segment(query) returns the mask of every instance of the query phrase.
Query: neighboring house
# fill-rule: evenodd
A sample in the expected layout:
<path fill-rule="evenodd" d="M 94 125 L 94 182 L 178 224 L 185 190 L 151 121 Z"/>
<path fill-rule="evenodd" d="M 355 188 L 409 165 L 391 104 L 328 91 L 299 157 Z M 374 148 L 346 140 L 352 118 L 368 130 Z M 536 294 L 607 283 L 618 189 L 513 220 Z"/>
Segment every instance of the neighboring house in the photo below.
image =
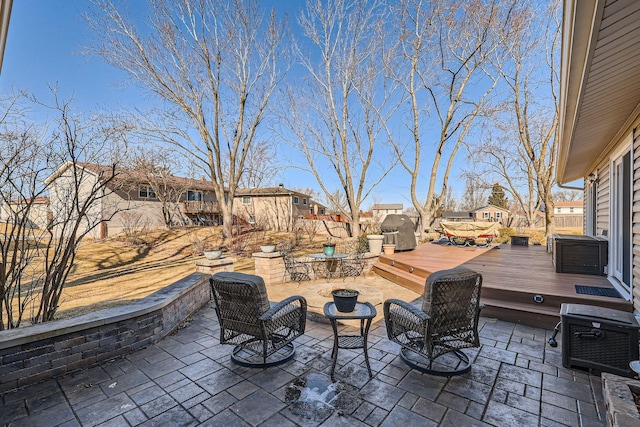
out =
<path fill-rule="evenodd" d="M 579 179 L 584 179 L 584 232 L 588 235 L 606 236 L 608 240 L 608 258 L 607 275 L 614 287 L 628 300 L 633 302 L 635 312 L 640 314 L 640 255 L 640 235 L 640 180 L 640 2 L 633 0 L 564 0 L 560 96 L 559 147 L 556 178 L 559 184 L 566 184 Z"/>
<path fill-rule="evenodd" d="M 554 212 L 556 227 L 561 228 L 570 228 L 583 227 L 584 223 L 584 209 L 582 200 L 578 200 L 576 201 L 560 201 L 554 202 Z M 542 211 L 536 218 L 536 226 L 538 223 L 542 227 L 544 227 L 545 216 Z"/>
<path fill-rule="evenodd" d="M 28 209 L 28 222 L 27 226 L 30 228 L 43 230 L 47 228 L 51 222 L 51 213 L 49 207 L 49 197 L 36 197 L 38 198 L 19 201 L 14 201 L 0 206 L 0 222 L 11 222 L 15 216 L 30 205 Z"/>
<path fill-rule="evenodd" d="M 372 208 L 373 220 L 377 223 L 381 223 L 385 218 L 389 214 L 403 214 L 403 204 L 399 204 L 374 204 Z"/>
<path fill-rule="evenodd" d="M 512 217 L 511 213 L 509 210 L 492 205 L 488 205 L 469 211 L 455 211 L 442 212 L 440 216 L 437 220 L 434 226 L 439 226 L 440 220 L 458 222 L 467 222 L 471 221 L 488 222 L 498 222 L 504 226 L 508 226 Z"/>
<path fill-rule="evenodd" d="M 503 208 L 490 204 L 485 206 L 475 209 L 470 212 L 473 221 L 498 222 L 502 225 L 505 226 L 509 225 L 511 217 L 511 212 L 507 209 Z"/>
<path fill-rule="evenodd" d="M 577 201 L 558 201 L 554 202 L 555 216 L 570 215 L 578 215 L 582 216 L 584 212 L 583 203 L 582 199 Z"/>
<path fill-rule="evenodd" d="M 447 212 L 442 212 L 440 218 L 445 221 L 464 222 L 473 220 L 473 214 L 469 211 L 451 211 Z"/>
<path fill-rule="evenodd" d="M 443 212 L 434 225 L 438 228 L 440 220 L 458 222 L 467 222 L 471 221 L 488 222 L 498 222 L 504 226 L 509 226 L 512 216 L 511 212 L 509 210 L 492 205 L 487 205 L 470 211 Z"/>
<path fill-rule="evenodd" d="M 115 178 L 110 182 L 104 195 L 98 199 L 89 216 L 88 224 L 100 223 L 89 236 L 96 238 L 103 238 L 124 232 L 137 230 L 146 227 L 164 227 L 163 205 L 150 183 L 142 174 L 129 169 L 117 168 Z M 171 188 L 179 189 L 175 198 L 165 205 L 165 209 L 171 209 L 172 216 L 178 224 L 213 224 L 221 222 L 219 207 L 210 181 L 169 176 L 162 182 Z M 63 211 L 68 208 L 69 185 L 73 185 L 72 163 L 68 162 L 46 180 L 50 187 L 51 210 L 52 218 L 64 217 Z M 88 189 L 104 176 L 111 173 L 111 167 L 93 164 L 77 163 L 83 172 L 82 185 Z"/>
<path fill-rule="evenodd" d="M 313 200 L 310 195 L 287 189 L 282 185 L 276 187 L 245 189 L 238 189 L 235 194 L 234 207 L 234 215 L 243 219 L 250 224 L 254 224 L 262 228 L 277 231 L 293 231 L 295 222 L 309 214 L 326 215 L 326 207 Z"/>

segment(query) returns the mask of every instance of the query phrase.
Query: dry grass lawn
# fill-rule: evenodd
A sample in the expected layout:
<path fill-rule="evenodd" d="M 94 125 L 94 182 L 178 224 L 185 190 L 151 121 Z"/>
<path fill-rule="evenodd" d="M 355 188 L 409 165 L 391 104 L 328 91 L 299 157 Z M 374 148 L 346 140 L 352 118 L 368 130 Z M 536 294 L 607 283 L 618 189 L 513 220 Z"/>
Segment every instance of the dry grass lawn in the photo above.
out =
<path fill-rule="evenodd" d="M 142 298 L 194 272 L 196 259 L 202 259 L 202 248 L 214 246 L 220 243 L 219 235 L 221 227 L 199 227 L 150 232 L 133 243 L 123 238 L 101 241 L 89 241 L 83 242 L 76 259 L 76 264 L 65 286 L 61 299 L 61 303 L 56 317 L 60 318 L 73 316 L 100 309 L 122 305 Z M 293 237 L 284 233 L 257 233 L 248 237 L 248 250 L 242 255 L 225 252 L 225 256 L 231 256 L 237 259 L 234 265 L 235 271 L 250 273 L 255 272 L 251 253 L 258 250 L 259 244 L 269 237 L 276 242 Z M 301 252 L 317 251 L 324 238 L 317 238 L 310 242 L 308 238 L 303 240 L 300 247 Z"/>
<path fill-rule="evenodd" d="M 96 242 L 88 241 L 84 242 L 79 251 L 74 269 L 69 278 L 62 295 L 60 308 L 57 314 L 58 318 L 73 316 L 101 309 L 122 305 L 142 298 L 194 272 L 196 259 L 202 258 L 202 246 L 211 246 L 219 243 L 219 227 L 202 227 L 150 232 L 139 238 L 134 244 L 122 238 Z M 253 274 L 254 268 L 251 254 L 261 242 L 270 237 L 276 242 L 293 236 L 285 233 L 273 234 L 257 233 L 249 238 L 249 247 L 245 255 L 227 254 L 237 259 L 234 270 Z M 318 252 L 325 237 L 317 237 L 312 240 L 305 238 L 301 242 L 300 253 Z M 518 230 L 543 239 L 544 230 Z M 561 229 L 558 233 L 571 234 L 581 234 L 581 229 Z M 348 240 L 334 239 L 339 251 L 342 245 L 349 244 Z M 296 293 L 296 287 L 290 287 L 291 294 Z"/>

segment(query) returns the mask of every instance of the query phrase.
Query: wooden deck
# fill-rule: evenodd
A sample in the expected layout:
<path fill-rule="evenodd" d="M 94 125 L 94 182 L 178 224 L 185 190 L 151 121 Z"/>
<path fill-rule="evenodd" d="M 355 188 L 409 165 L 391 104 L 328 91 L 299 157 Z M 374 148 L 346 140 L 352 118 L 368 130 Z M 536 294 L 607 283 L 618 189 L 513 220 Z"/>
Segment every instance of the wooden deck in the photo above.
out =
<path fill-rule="evenodd" d="M 442 246 L 428 243 L 420 245 L 413 251 L 396 253 L 392 255 L 381 255 L 374 267 L 376 273 L 416 292 L 423 293 L 425 279 L 434 271 L 464 266 L 483 273 L 482 301 L 485 306 L 481 315 L 549 329 L 553 328 L 558 320 L 561 303 L 588 304 L 632 312 L 632 304 L 621 298 L 604 297 L 576 294 L 575 285 L 582 285 L 611 288 L 612 286 L 604 276 L 556 273 L 551 256 L 543 246 L 513 246 L 504 244 L 494 248 L 485 248 Z M 534 302 L 534 297 L 539 300 L 542 296 L 542 302 Z"/>

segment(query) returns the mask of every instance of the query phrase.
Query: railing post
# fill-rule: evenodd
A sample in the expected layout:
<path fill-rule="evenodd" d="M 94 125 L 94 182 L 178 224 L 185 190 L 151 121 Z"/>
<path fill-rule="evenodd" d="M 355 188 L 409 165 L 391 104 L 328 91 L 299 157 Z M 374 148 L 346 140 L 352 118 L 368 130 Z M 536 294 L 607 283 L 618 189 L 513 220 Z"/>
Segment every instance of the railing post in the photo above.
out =
<path fill-rule="evenodd" d="M 251 254 L 254 260 L 255 270 L 255 274 L 263 278 L 266 285 L 280 283 L 284 283 L 284 275 L 285 271 L 283 257 L 279 252 L 263 253 L 265 252 L 258 252 Z"/>

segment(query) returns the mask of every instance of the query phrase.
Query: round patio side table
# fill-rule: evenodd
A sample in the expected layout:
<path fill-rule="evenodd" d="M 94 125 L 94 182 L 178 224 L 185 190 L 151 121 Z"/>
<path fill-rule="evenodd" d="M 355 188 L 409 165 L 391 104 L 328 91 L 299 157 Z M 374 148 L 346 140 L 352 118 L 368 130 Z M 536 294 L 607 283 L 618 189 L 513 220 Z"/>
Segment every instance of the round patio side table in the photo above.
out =
<path fill-rule="evenodd" d="M 368 356 L 367 340 L 370 327 L 372 320 L 377 314 L 375 307 L 369 302 L 357 302 L 353 312 L 339 312 L 336 307 L 334 302 L 327 302 L 324 306 L 324 314 L 329 320 L 333 329 L 334 339 L 334 343 L 332 351 L 332 357 L 331 380 L 335 381 L 334 376 L 335 368 L 339 349 L 353 349 L 362 348 L 364 353 L 364 357 L 368 372 L 370 377 L 373 377 Z M 360 320 L 360 335 L 339 335 L 337 320 Z"/>

